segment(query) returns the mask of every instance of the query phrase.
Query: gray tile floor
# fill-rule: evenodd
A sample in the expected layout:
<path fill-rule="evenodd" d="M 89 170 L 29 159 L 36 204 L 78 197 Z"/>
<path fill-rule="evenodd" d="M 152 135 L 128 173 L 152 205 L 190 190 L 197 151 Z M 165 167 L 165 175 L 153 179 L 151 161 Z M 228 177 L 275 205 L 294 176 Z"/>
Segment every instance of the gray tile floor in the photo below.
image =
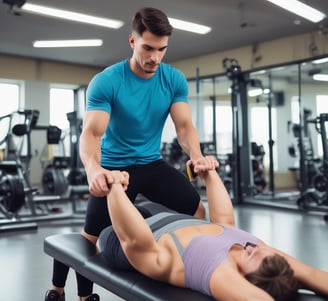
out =
<path fill-rule="evenodd" d="M 80 231 L 82 226 L 82 220 L 68 219 L 67 220 L 42 222 L 38 224 L 38 229 L 33 231 L 0 232 L 0 300 L 21 301 L 26 300 L 43 301 L 45 291 L 50 285 L 52 269 L 52 259 L 43 252 L 43 241 L 46 236 L 54 234 Z M 240 227 L 251 232 L 272 245 L 281 249 L 307 263 L 328 271 L 328 225 L 323 219 L 322 214 L 312 214 L 266 207 L 248 205 L 236 206 L 236 220 Z M 66 301 L 72 301 L 77 300 L 75 274 L 71 270 L 66 288 Z M 101 301 L 116 301 L 123 300 L 96 285 L 94 291 L 101 295 Z"/>

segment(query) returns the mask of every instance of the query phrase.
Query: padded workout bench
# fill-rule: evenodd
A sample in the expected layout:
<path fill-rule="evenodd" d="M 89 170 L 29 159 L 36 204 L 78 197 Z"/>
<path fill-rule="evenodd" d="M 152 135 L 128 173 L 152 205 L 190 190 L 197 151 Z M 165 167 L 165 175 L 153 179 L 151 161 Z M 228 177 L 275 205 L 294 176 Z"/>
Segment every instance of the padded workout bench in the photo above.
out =
<path fill-rule="evenodd" d="M 72 233 L 68 234 L 60 234 L 47 237 L 44 242 L 44 250 L 47 254 L 70 267 L 87 278 L 125 300 L 136 301 L 179 301 L 183 300 L 194 301 L 213 301 L 214 299 L 192 290 L 175 287 L 168 284 L 153 280 L 137 272 L 131 271 L 123 271 L 115 269 L 109 267 L 101 253 L 96 254 L 96 247 L 79 233 Z M 302 293 L 295 301 L 324 301 L 325 299 L 318 296 Z"/>
<path fill-rule="evenodd" d="M 179 301 L 183 300 L 194 301 L 213 301 L 212 298 L 190 290 L 174 287 L 167 284 L 150 279 L 137 272 L 131 271 L 123 271 L 111 268 L 108 265 L 102 254 L 96 254 L 96 247 L 79 233 L 73 233 L 69 234 L 63 234 L 47 237 L 44 242 L 44 252 L 72 268 L 76 271 L 97 284 L 126 300 L 137 301 L 163 301 L 174 300 Z"/>
<path fill-rule="evenodd" d="M 210 297 L 189 289 L 181 288 L 151 279 L 135 271 L 126 271 L 110 268 L 101 253 L 96 253 L 96 247 L 79 233 L 71 233 L 69 234 L 60 234 L 47 237 L 44 241 L 44 249 L 45 253 L 70 267 L 85 277 L 123 299 L 133 301 L 179 301 L 183 300 L 194 301 L 215 301 Z M 297 299 L 292 301 L 324 301 L 324 298 L 311 294 L 301 293 Z M 160 207 L 160 205 L 149 202 L 146 206 L 147 210 L 153 213 L 169 209 Z"/>

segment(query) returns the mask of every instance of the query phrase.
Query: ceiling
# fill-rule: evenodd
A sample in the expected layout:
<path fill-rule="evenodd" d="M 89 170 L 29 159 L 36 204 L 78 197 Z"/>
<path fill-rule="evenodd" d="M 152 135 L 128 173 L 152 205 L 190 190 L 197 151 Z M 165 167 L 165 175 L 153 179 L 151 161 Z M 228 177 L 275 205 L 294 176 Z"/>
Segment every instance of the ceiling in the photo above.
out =
<path fill-rule="evenodd" d="M 150 6 L 162 9 L 169 17 L 191 21 L 212 27 L 212 31 L 205 35 L 199 35 L 180 30 L 175 30 L 171 38 L 165 61 L 170 62 L 178 60 L 257 43 L 287 36 L 319 30 L 328 36 L 328 23 L 326 19 L 320 24 L 312 23 L 280 8 L 264 0 L 140 0 L 122 0 L 118 1 L 100 0 L 28 0 L 29 3 L 40 4 L 103 17 L 107 17 L 121 20 L 126 23 L 121 29 L 117 30 L 57 19 L 28 13 L 14 14 L 8 5 L 0 1 L 0 53 L 51 60 L 103 67 L 130 56 L 131 50 L 128 44 L 128 36 L 130 32 L 132 15 L 141 7 Z M 74 39 L 89 39 L 98 38 L 103 39 L 104 43 L 102 47 L 80 48 L 34 49 L 32 45 L 33 40 Z M 328 0 L 302 0 L 306 3 L 322 11 L 328 16 Z M 295 25 L 295 20 L 299 20 L 301 24 Z"/>

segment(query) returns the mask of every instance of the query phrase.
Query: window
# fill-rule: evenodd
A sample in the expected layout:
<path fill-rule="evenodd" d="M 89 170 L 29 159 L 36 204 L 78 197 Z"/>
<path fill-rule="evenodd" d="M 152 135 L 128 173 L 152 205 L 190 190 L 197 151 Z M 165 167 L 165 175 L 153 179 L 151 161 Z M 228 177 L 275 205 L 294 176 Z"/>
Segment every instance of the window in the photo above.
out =
<path fill-rule="evenodd" d="M 316 108 L 317 116 L 318 116 L 322 113 L 328 113 L 328 95 L 317 95 L 316 98 Z M 318 157 L 322 157 L 323 155 L 322 139 L 320 134 L 319 133 L 317 138 L 318 148 Z M 328 123 L 326 122 L 325 121 L 325 125 L 327 133 L 328 133 Z"/>
<path fill-rule="evenodd" d="M 70 151 L 70 138 L 68 134 L 69 132 L 69 122 L 66 114 L 74 111 L 74 93 L 73 89 L 61 88 L 50 88 L 50 125 L 54 125 L 58 127 L 62 130 L 62 135 L 63 141 L 56 146 L 54 150 L 54 155 L 59 156 L 69 155 Z"/>
<path fill-rule="evenodd" d="M 260 106 L 251 106 L 250 111 L 250 120 L 249 118 L 251 134 L 250 142 L 255 142 L 259 145 L 263 145 L 265 153 L 264 160 L 263 164 L 267 169 L 269 165 L 269 150 L 268 139 L 269 135 L 268 108 L 267 106 Z M 276 117 L 276 109 L 272 107 L 271 115 L 272 113 L 272 139 L 276 142 L 277 133 L 276 128 L 277 130 L 276 122 L 277 118 Z M 273 147 L 273 154 L 274 162 L 278 162 L 277 150 Z M 278 164 L 276 164 L 274 169 L 277 169 Z"/>
<path fill-rule="evenodd" d="M 74 111 L 74 93 L 72 89 L 50 88 L 50 124 L 57 126 L 63 130 L 67 130 L 69 127 L 69 122 L 66 113 Z"/>
<path fill-rule="evenodd" d="M 20 86 L 19 84 L 5 83 L 0 83 L 0 95 L 2 95 L 1 99 L 3 103 L 0 105 L 0 141 L 2 141 L 6 136 L 9 130 L 9 118 L 1 118 L 2 117 L 13 112 L 18 110 L 20 105 Z M 4 142 L 0 145 L 0 149 L 4 149 L 6 146 L 5 142 Z"/>
<path fill-rule="evenodd" d="M 2 95 L 1 99 L 5 104 L 4 106 L 4 104 L 0 106 L 0 116 L 2 116 L 13 112 L 14 111 L 18 110 L 19 106 L 19 96 L 20 88 L 18 84 L 0 83 L 0 95 Z"/>
<path fill-rule="evenodd" d="M 295 124 L 299 124 L 300 120 L 300 114 L 299 101 L 299 97 L 297 96 L 292 96 L 291 99 L 291 122 Z"/>
<path fill-rule="evenodd" d="M 232 152 L 232 112 L 230 103 L 224 103 L 223 101 L 216 105 L 216 140 L 218 141 L 217 146 L 217 154 L 226 154 Z M 213 141 L 213 109 L 212 104 L 204 105 L 204 135 L 205 141 Z"/>

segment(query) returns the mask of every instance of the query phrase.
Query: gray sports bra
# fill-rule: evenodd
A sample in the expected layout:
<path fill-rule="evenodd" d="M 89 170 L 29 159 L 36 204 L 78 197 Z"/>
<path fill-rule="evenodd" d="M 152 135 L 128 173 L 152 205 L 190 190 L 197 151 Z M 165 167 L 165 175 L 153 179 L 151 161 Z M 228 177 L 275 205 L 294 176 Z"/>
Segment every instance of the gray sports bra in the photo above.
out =
<path fill-rule="evenodd" d="M 213 272 L 222 262 L 226 260 L 230 249 L 233 245 L 238 244 L 245 247 L 248 242 L 258 246 L 259 241 L 256 237 L 244 231 L 234 228 L 222 226 L 224 231 L 216 235 L 199 235 L 194 237 L 185 249 L 173 231 L 183 227 L 195 225 L 210 224 L 209 221 L 200 220 L 184 214 L 160 213 L 147 219 L 149 224 L 152 229 L 155 239 L 158 240 L 163 234 L 168 233 L 172 237 L 181 256 L 184 264 L 185 272 L 185 279 L 186 287 L 196 290 L 208 295 L 211 295 L 209 284 L 210 279 Z"/>

